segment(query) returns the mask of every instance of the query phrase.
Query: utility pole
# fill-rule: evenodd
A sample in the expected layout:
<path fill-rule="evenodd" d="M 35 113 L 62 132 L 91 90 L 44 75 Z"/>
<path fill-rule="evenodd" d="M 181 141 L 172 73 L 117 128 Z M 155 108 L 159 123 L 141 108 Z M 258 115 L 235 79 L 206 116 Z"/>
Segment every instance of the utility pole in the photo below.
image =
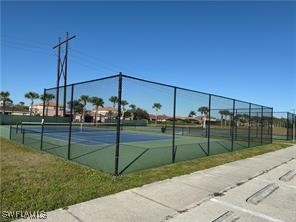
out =
<path fill-rule="evenodd" d="M 67 71 L 68 63 L 67 65 L 68 59 L 68 42 L 76 37 L 76 35 L 69 37 L 68 31 L 66 34 L 66 38 L 63 42 L 59 36 L 59 42 L 52 48 L 58 50 L 57 72 L 57 76 L 56 95 L 56 116 L 60 115 L 59 114 L 59 90 L 61 77 L 65 78 L 64 79 L 64 83 L 63 108 L 63 116 L 67 115 L 66 114 L 66 96 L 67 75 Z M 63 56 L 61 54 L 61 47 L 64 46 L 65 44 L 65 52 Z"/>

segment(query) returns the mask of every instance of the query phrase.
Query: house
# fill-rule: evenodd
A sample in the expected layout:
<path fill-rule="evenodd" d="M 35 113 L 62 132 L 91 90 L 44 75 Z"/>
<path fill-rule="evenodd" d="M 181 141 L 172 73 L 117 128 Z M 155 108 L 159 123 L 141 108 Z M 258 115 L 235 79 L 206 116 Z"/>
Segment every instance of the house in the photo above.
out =
<path fill-rule="evenodd" d="M 30 114 L 29 110 L 24 107 L 14 106 L 6 106 L 5 109 L 5 114 L 3 111 L 3 106 L 0 106 L 0 114 L 13 115 L 30 115 Z"/>
<path fill-rule="evenodd" d="M 45 111 L 44 115 L 47 116 L 55 116 L 56 114 L 56 103 L 54 102 L 47 102 L 45 105 Z M 33 114 L 36 115 L 43 115 L 43 102 L 38 102 L 40 103 L 33 104 L 32 109 Z M 61 103 L 58 108 L 58 115 L 61 116 L 63 115 L 63 106 Z M 31 110 L 31 104 L 29 107 L 29 110 Z"/>
<path fill-rule="evenodd" d="M 99 107 L 97 111 L 97 115 L 96 113 L 96 109 L 92 109 L 89 113 L 89 115 L 93 117 L 94 119 L 96 115 L 97 117 L 97 121 L 104 122 L 108 119 L 109 120 L 115 118 L 117 114 L 117 112 L 116 108 L 109 106 L 107 107 Z"/>
<path fill-rule="evenodd" d="M 161 115 L 149 114 L 149 120 L 152 121 L 156 121 L 157 118 L 157 122 L 166 122 L 167 120 L 173 118 L 164 114 Z"/>

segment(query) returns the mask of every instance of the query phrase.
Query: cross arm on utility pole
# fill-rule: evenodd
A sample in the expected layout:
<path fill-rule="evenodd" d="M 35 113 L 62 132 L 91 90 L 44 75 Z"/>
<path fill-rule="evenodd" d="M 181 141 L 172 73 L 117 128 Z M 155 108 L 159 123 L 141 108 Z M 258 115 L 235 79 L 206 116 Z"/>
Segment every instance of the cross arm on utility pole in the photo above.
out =
<path fill-rule="evenodd" d="M 71 37 L 66 39 L 66 40 L 63 41 L 53 47 L 53 49 L 54 49 L 65 43 L 70 40 L 76 37 L 76 35 L 75 35 Z"/>

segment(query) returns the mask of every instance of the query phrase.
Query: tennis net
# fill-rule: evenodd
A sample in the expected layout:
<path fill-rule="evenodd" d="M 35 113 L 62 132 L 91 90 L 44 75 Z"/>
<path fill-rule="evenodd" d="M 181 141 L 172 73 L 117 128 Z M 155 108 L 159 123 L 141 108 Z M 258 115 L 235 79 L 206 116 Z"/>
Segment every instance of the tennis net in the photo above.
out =
<path fill-rule="evenodd" d="M 42 125 L 43 127 L 43 132 L 46 133 L 67 132 L 69 132 L 71 126 L 71 132 L 86 132 L 107 131 L 116 131 L 117 127 L 118 126 L 114 123 L 72 123 L 70 126 L 70 123 L 42 123 L 44 124 L 37 122 L 22 122 L 17 125 L 17 126 L 19 132 L 24 132 L 22 131 L 41 133 L 42 131 Z"/>

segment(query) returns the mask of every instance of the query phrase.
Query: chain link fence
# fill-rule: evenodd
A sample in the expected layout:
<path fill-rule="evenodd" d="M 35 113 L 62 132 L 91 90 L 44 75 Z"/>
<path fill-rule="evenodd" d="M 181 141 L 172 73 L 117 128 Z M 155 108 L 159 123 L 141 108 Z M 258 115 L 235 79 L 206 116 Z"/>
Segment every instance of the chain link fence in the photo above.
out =
<path fill-rule="evenodd" d="M 48 98 L 44 100 L 43 109 L 43 116 L 68 117 L 69 123 L 50 123 L 45 120 L 43 124 L 23 123 L 10 129 L 10 138 L 27 145 L 108 173 L 118 175 L 149 168 L 226 152 L 230 152 L 260 145 L 272 143 L 273 119 L 273 112 L 272 108 L 220 96 L 149 81 L 125 75 L 117 75 L 58 88 L 45 89 L 44 93 Z"/>
<path fill-rule="evenodd" d="M 273 137 L 274 139 L 283 140 L 293 140 L 293 137 L 295 140 L 296 134 L 295 129 L 296 119 L 296 115 L 292 113 L 288 112 L 274 112 L 273 117 Z"/>

